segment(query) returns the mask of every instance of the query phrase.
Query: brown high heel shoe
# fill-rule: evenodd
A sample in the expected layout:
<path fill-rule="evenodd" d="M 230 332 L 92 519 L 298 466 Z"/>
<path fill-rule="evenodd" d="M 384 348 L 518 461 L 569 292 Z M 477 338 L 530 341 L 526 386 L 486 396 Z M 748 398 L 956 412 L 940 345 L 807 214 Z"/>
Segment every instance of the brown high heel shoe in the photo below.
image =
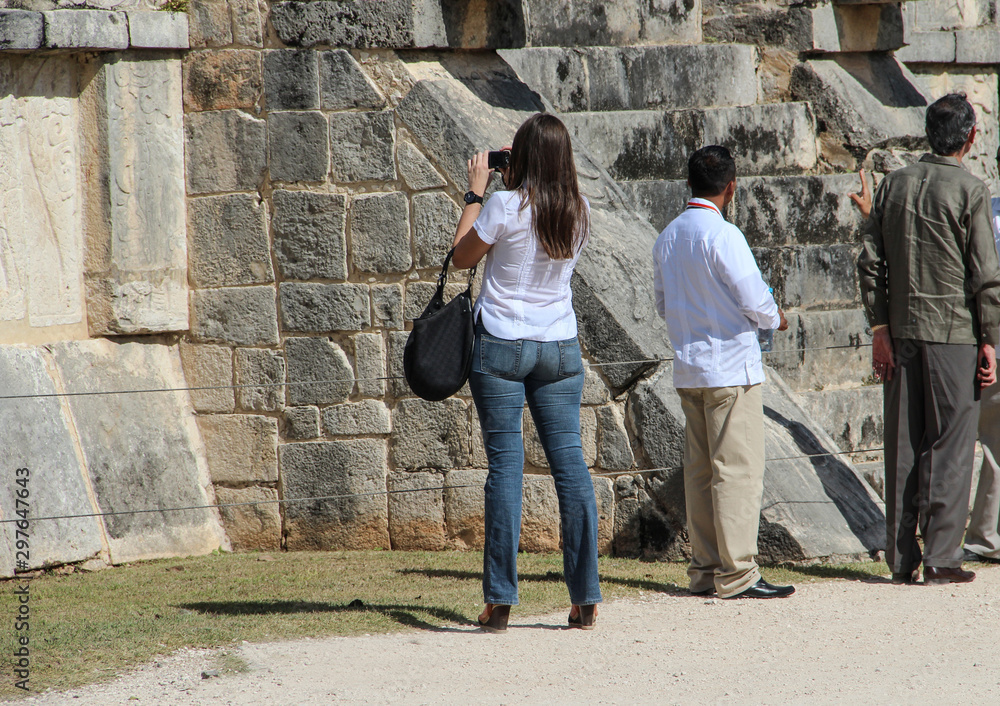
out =
<path fill-rule="evenodd" d="M 481 627 L 488 632 L 495 633 L 501 633 L 506 632 L 511 605 L 490 604 L 486 604 L 486 609 L 483 613 L 487 616 L 484 620 L 483 614 L 478 617 L 478 621 Z"/>
<path fill-rule="evenodd" d="M 568 618 L 568 627 L 573 628 L 578 628 L 586 630 L 590 630 L 594 629 L 596 623 L 597 609 L 596 603 L 591 605 L 586 605 L 574 606 L 577 610 L 576 617 L 573 614 L 572 608 Z"/>

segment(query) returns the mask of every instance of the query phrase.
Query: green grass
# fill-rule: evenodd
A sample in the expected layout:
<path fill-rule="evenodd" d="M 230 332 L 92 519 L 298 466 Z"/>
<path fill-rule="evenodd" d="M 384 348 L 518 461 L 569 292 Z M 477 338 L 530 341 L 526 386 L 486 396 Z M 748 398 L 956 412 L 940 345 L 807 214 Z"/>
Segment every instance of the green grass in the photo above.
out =
<path fill-rule="evenodd" d="M 241 553 L 144 562 L 91 573 L 45 574 L 30 581 L 31 691 L 58 690 L 109 679 L 129 668 L 184 647 L 230 647 L 244 640 L 253 642 L 314 636 L 348 635 L 471 625 L 481 609 L 481 552 L 389 552 Z M 678 563 L 652 563 L 620 558 L 601 558 L 602 589 L 607 600 L 649 592 L 686 593 L 686 566 Z M 568 608 L 560 555 L 521 554 L 519 558 L 521 611 L 538 614 Z M 882 562 L 836 566 L 764 569 L 768 581 L 796 583 L 837 578 L 869 580 L 888 571 Z M 9 665 L 15 631 L 10 629 L 17 607 L 14 590 L 25 581 L 0 581 L 0 699 L 26 695 L 14 686 Z M 223 648 L 215 660 L 220 672 L 236 672 L 246 668 L 237 654 Z"/>

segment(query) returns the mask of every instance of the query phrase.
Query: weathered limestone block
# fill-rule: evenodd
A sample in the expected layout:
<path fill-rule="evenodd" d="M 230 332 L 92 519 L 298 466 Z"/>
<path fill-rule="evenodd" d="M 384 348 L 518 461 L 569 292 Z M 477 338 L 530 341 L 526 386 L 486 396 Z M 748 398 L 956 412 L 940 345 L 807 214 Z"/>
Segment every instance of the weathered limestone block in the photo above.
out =
<path fill-rule="evenodd" d="M 615 499 L 612 480 L 610 478 L 594 477 L 592 479 L 594 486 L 598 512 L 598 552 L 602 555 L 611 555 L 613 551 Z"/>
<path fill-rule="evenodd" d="M 232 413 L 236 407 L 233 386 L 232 350 L 225 346 L 183 343 L 178 345 L 187 387 L 212 387 L 217 389 L 189 390 L 192 405 L 197 412 L 208 413 Z"/>
<path fill-rule="evenodd" d="M 808 103 L 788 102 L 774 105 L 721 108 L 704 112 L 704 144 L 720 144 L 728 147 L 733 151 L 737 164 L 738 173 L 777 175 L 811 170 L 816 164 L 817 154 L 815 136 L 816 124 Z"/>
<path fill-rule="evenodd" d="M 255 486 L 240 488 L 231 488 L 216 486 L 215 492 L 226 533 L 234 551 L 243 551 L 264 550 L 275 551 L 280 550 L 281 530 L 281 521 L 277 489 Z M 245 505 L 241 503 L 260 503 L 251 505 Z M 227 507 L 226 504 L 235 504 Z"/>
<path fill-rule="evenodd" d="M 450 546 L 457 549 L 482 549 L 484 537 L 484 486 L 487 476 L 487 470 L 453 470 L 446 473 L 444 499 L 447 524 L 447 536 Z"/>
<path fill-rule="evenodd" d="M 129 30 L 125 13 L 110 12 L 97 10 L 72 9 L 47 11 L 42 13 L 45 23 L 44 46 L 49 49 L 78 49 L 122 50 L 129 48 Z"/>
<path fill-rule="evenodd" d="M 284 425 L 282 431 L 285 438 L 291 440 L 302 440 L 315 439 L 320 436 L 320 416 L 318 407 L 312 406 L 301 406 L 297 407 L 285 408 L 283 416 Z"/>
<path fill-rule="evenodd" d="M 675 218 L 682 213 L 691 194 L 685 180 L 643 180 L 622 182 L 618 184 L 629 197 L 637 213 L 646 219 L 655 231 L 660 232 Z M 738 178 L 737 185 L 739 186 L 743 180 Z"/>
<path fill-rule="evenodd" d="M 419 194 L 412 197 L 413 217 L 413 236 L 417 267 L 439 267 L 452 244 L 455 228 L 461 215 L 461 210 L 451 197 L 444 193 Z"/>
<path fill-rule="evenodd" d="M 488 459 L 485 448 L 480 420 L 477 409 L 474 403 L 469 406 L 471 453 L 470 465 L 475 468 L 488 468 Z"/>
<path fill-rule="evenodd" d="M 236 390 L 236 400 L 240 408 L 246 411 L 269 412 L 277 411 L 283 408 L 285 373 L 284 359 L 279 352 L 267 349 L 240 348 L 235 351 L 234 367 Z M 245 387 L 256 383 L 264 385 L 260 387 Z"/>
<path fill-rule="evenodd" d="M 526 461 L 537 468 L 550 468 L 532 416 L 527 406 L 523 412 L 522 423 L 522 434 Z M 594 408 L 585 407 L 580 409 L 581 439 L 581 445 L 584 461 L 588 467 L 593 467 L 597 460 L 597 416 Z"/>
<path fill-rule="evenodd" d="M 883 385 L 871 385 L 841 390 L 807 391 L 798 392 L 802 405 L 832 438 L 842 450 L 881 448 L 883 441 Z"/>
<path fill-rule="evenodd" d="M 247 49 L 194 51 L 184 57 L 184 106 L 189 111 L 222 110 L 240 108 L 252 110 L 260 104 L 263 88 L 261 52 Z"/>
<path fill-rule="evenodd" d="M 554 3 L 549 0 L 527 0 L 523 3 L 528 18 L 528 46 L 574 46 L 603 45 L 620 46 L 638 44 L 696 44 L 701 41 L 701 2 L 678 0 L 650 3 L 627 0 L 609 4 L 600 0 L 572 0 Z M 524 46 L 521 44 L 511 44 L 507 46 Z"/>
<path fill-rule="evenodd" d="M 235 191 L 251 191 L 256 190 L 266 168 L 266 127 L 265 122 L 236 109 L 187 114 L 185 119 L 188 193 L 195 194 Z"/>
<path fill-rule="evenodd" d="M 357 384 L 358 392 L 362 397 L 382 397 L 386 390 L 386 360 L 384 340 L 381 334 L 375 333 L 360 333 L 354 336 L 355 356 L 355 363 L 358 380 Z"/>
<path fill-rule="evenodd" d="M 0 497 L 0 517 L 7 520 L 19 518 L 18 511 L 29 510 L 28 518 L 91 513 L 95 511 L 88 496 L 87 472 L 77 455 L 72 415 L 62 400 L 50 398 L 0 400 L 0 445 L 6 466 L 6 491 Z M 90 517 L 31 523 L 28 568 L 84 560 L 102 551 L 102 532 L 99 518 Z M 56 392 L 41 347 L 0 346 L 0 383 L 5 395 L 50 395 Z M 0 576 L 12 577 L 15 567 L 15 525 L 4 525 L 0 541 Z M 16 490 L 27 490 L 25 504 L 17 506 Z M 15 472 L 26 467 L 26 472 Z"/>
<path fill-rule="evenodd" d="M 444 187 L 447 182 L 425 156 L 409 140 L 401 139 L 397 141 L 397 159 L 399 174 L 409 188 L 415 191 Z"/>
<path fill-rule="evenodd" d="M 685 519 L 683 502 L 678 504 L 673 500 L 684 495 L 680 470 L 672 470 L 649 475 L 621 476 L 615 479 L 614 537 L 613 546 L 616 555 L 675 561 L 685 561 L 691 558 L 684 541 L 684 527 Z"/>
<path fill-rule="evenodd" d="M 335 343 L 323 337 L 292 337 L 285 340 L 285 351 L 289 384 L 287 388 L 288 405 L 340 403 L 346 401 L 354 386 L 354 374 L 349 361 L 341 348 Z"/>
<path fill-rule="evenodd" d="M 931 31 L 929 32 L 908 32 L 906 40 L 908 45 L 897 50 L 895 54 L 898 59 L 908 65 L 912 63 L 954 63 L 956 58 L 956 35 L 954 31 Z"/>
<path fill-rule="evenodd" d="M 284 508 L 286 544 L 288 550 L 313 550 L 390 548 L 387 496 L 387 476 L 386 441 L 374 439 L 355 439 L 351 440 L 286 444 L 279 448 L 283 495 L 285 499 L 379 493 L 375 495 L 287 503 Z"/>
<path fill-rule="evenodd" d="M 403 329 L 404 325 L 403 290 L 402 286 L 397 284 L 388 284 L 384 285 L 372 285 L 371 292 L 374 324 L 385 329 Z"/>
<path fill-rule="evenodd" d="M 991 0 L 961 0 L 957 2 L 953 0 L 922 0 L 918 2 L 907 2 L 902 5 L 906 27 L 919 31 L 949 30 L 974 28 L 990 23 L 994 15 Z"/>
<path fill-rule="evenodd" d="M 585 361 L 585 379 L 582 397 L 582 404 L 592 405 L 603 404 L 609 401 L 610 397 L 608 389 L 594 367 L 593 367 Z"/>
<path fill-rule="evenodd" d="M 265 481 L 273 482 L 278 480 L 277 454 L 278 440 L 277 420 L 269 417 L 243 414 L 221 415 L 200 415 L 197 420 L 205 446 L 205 452 L 212 481 L 216 483 L 241 483 Z"/>
<path fill-rule="evenodd" d="M 287 331 L 304 332 L 326 332 L 364 329 L 370 325 L 370 311 L 369 290 L 367 286 L 358 284 L 331 284 L 282 282 L 280 288 L 283 329 Z"/>
<path fill-rule="evenodd" d="M 904 24 L 900 4 L 886 4 L 844 5 L 828 4 L 809 9 L 812 20 L 811 46 L 804 48 L 825 52 L 876 52 L 893 51 L 904 45 Z"/>
<path fill-rule="evenodd" d="M 268 110 L 311 110 L 320 108 L 319 91 L 319 77 L 317 52 L 280 49 L 264 51 L 263 73 L 265 93 Z"/>
<path fill-rule="evenodd" d="M 266 220 L 266 209 L 254 194 L 230 194 L 193 198 L 188 201 L 188 228 L 190 236 L 189 267 L 189 279 L 194 286 L 202 288 L 274 282 Z"/>
<path fill-rule="evenodd" d="M 348 51 L 341 49 L 319 53 L 319 79 L 321 106 L 324 110 L 381 109 L 386 103 L 378 88 Z"/>
<path fill-rule="evenodd" d="M 441 550 L 447 548 L 443 483 L 445 475 L 429 472 L 393 472 L 388 474 L 388 488 L 391 493 L 388 497 L 389 531 L 393 550 Z M 420 490 L 424 488 L 433 488 L 430 490 Z"/>
<path fill-rule="evenodd" d="M 376 400 L 363 400 L 356 403 L 349 403 L 330 406 L 323 410 L 323 427 L 327 435 L 334 436 L 349 436 L 382 435 L 391 433 L 392 427 L 390 411 L 383 402 Z"/>
<path fill-rule="evenodd" d="M 207 290 L 194 290 L 191 296 L 192 319 L 191 324 L 191 334 L 197 341 L 223 341 L 245 346 L 278 344 L 277 316 L 274 286 L 255 286 L 250 287 L 235 287 Z"/>
<path fill-rule="evenodd" d="M 856 264 L 859 245 L 843 244 L 797 246 L 774 248 L 755 248 L 754 253 L 764 279 L 774 290 L 775 298 L 783 308 L 822 309 L 856 308 L 860 305 Z"/>
<path fill-rule="evenodd" d="M 634 467 L 635 461 L 630 442 L 625 426 L 623 413 L 616 404 L 596 408 L 597 428 L 597 467 L 608 470 L 627 470 Z"/>
<path fill-rule="evenodd" d="M 558 111 L 640 110 L 653 108 L 676 109 L 718 106 L 753 105 L 757 100 L 756 51 L 751 45 L 696 44 L 690 45 L 635 47 L 595 47 L 583 49 L 532 48 L 503 50 L 498 53 L 515 69 L 519 78 L 548 99 Z"/>
<path fill-rule="evenodd" d="M 183 12 L 175 12 L 140 10 L 130 10 L 126 12 L 128 25 L 129 41 L 132 48 L 169 49 L 189 49 L 189 34 L 188 15 Z"/>
<path fill-rule="evenodd" d="M 233 42 L 232 27 L 229 9 L 229 3 L 225 0 L 191 0 L 189 14 L 189 32 L 190 46 L 194 48 L 227 46 Z"/>
<path fill-rule="evenodd" d="M 853 308 L 852 310 L 805 312 L 789 315 L 789 331 L 775 333 L 773 351 L 765 355 L 765 362 L 773 367 L 793 389 L 820 389 L 825 386 L 862 383 L 871 373 L 871 349 L 860 345 L 870 342 L 870 332 L 863 311 Z M 840 347 L 832 350 L 821 350 L 830 346 Z"/>
<path fill-rule="evenodd" d="M 278 37 L 286 46 L 309 47 L 317 44 L 352 47 L 384 47 L 399 48 L 412 46 L 413 22 L 413 6 L 405 0 L 388 0 L 376 3 L 353 0 L 336 0 L 322 3 L 302 2 L 281 2 L 273 4 L 271 10 L 271 22 Z"/>
<path fill-rule="evenodd" d="M 274 232 L 274 249 L 280 271 L 285 278 L 303 280 L 315 278 L 343 280 L 347 278 L 346 247 L 346 198 L 342 195 L 320 194 L 301 191 L 274 190 L 273 194 L 274 214 L 272 221 Z"/>
<path fill-rule="evenodd" d="M 32 50 L 37 49 L 41 46 L 44 36 L 44 21 L 42 13 L 5 9 L 0 11 L 0 50 Z"/>
<path fill-rule="evenodd" d="M 409 332 L 403 331 L 388 331 L 388 339 L 389 343 L 387 361 L 389 394 L 397 398 L 414 396 L 404 378 L 403 355 Z"/>
<path fill-rule="evenodd" d="M 98 508 L 102 512 L 125 512 L 133 510 L 155 510 L 150 513 L 111 515 L 104 518 L 112 563 L 171 556 L 209 553 L 226 542 L 216 513 L 210 510 L 156 512 L 161 508 L 209 505 L 212 501 L 208 468 L 200 458 L 198 434 L 186 392 L 144 394 L 69 396 L 68 400 Z M 119 390 L 184 388 L 180 359 L 175 348 L 162 345 L 133 343 L 119 345 L 106 340 L 53 344 L 53 355 L 64 390 L 70 393 Z"/>
<path fill-rule="evenodd" d="M 860 154 L 876 147 L 890 145 L 917 146 L 924 143 L 924 114 L 928 100 L 915 85 L 912 74 L 890 54 L 873 53 L 869 54 L 841 54 L 831 59 L 813 59 L 798 64 L 792 72 L 790 88 L 796 99 L 810 101 L 817 117 L 825 122 L 828 129 L 842 138 L 847 148 Z"/>
<path fill-rule="evenodd" d="M 522 487 L 522 506 L 519 551 L 536 552 L 554 552 L 560 550 L 560 519 L 558 502 L 552 476 L 524 475 Z"/>
<path fill-rule="evenodd" d="M 436 283 L 430 282 L 413 281 L 406 284 L 406 299 L 403 311 L 403 317 L 408 321 L 412 321 L 421 315 L 429 303 L 437 287 Z M 453 282 L 445 285 L 443 296 L 445 302 L 451 301 L 456 296 L 467 288 L 467 284 Z"/>
<path fill-rule="evenodd" d="M 79 70 L 54 57 L 48 59 L 5 57 L 0 65 L 0 157 L 4 166 L 0 171 L 0 257 L 3 273 L 0 286 L 0 329 L 5 332 L 18 323 L 32 327 L 78 324 L 84 321 L 83 230 L 81 187 L 81 146 L 78 139 L 79 101 L 73 99 L 80 79 Z"/>
<path fill-rule="evenodd" d="M 332 175 L 334 179 L 341 182 L 382 181 L 391 181 L 397 178 L 394 159 L 394 133 L 393 110 L 380 112 L 338 113 L 329 115 Z"/>
<path fill-rule="evenodd" d="M 466 402 L 454 398 L 436 402 L 430 402 L 420 399 L 405 399 L 398 402 L 392 414 L 391 454 L 394 467 L 401 470 L 435 468 L 442 469 L 461 468 L 467 466 L 469 461 L 469 427 Z"/>
<path fill-rule="evenodd" d="M 254 47 L 259 47 L 263 46 L 264 31 L 266 23 L 266 16 L 262 17 L 260 5 L 257 0 L 230 0 L 232 11 L 232 27 L 234 43 Z"/>
<path fill-rule="evenodd" d="M 956 62 L 962 64 L 982 64 L 991 65 L 1000 64 L 1000 29 L 994 27 L 957 31 L 955 35 L 956 39 Z"/>
<path fill-rule="evenodd" d="M 355 268 L 365 272 L 384 273 L 399 273 L 408 271 L 412 264 L 410 241 L 409 209 L 405 194 L 399 192 L 353 197 L 351 205 L 351 235 L 352 259 Z"/>
<path fill-rule="evenodd" d="M 318 112 L 279 111 L 268 114 L 269 158 L 270 177 L 276 181 L 324 181 L 329 169 L 328 123 L 323 114 Z"/>

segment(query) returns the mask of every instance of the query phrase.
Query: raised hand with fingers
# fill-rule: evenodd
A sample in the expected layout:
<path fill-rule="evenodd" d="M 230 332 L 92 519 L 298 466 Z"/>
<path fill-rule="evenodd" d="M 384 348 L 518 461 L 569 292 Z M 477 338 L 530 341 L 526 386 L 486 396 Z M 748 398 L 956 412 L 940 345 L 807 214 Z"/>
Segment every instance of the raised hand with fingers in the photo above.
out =
<path fill-rule="evenodd" d="M 856 193 L 850 193 L 849 196 L 856 206 L 864 218 L 868 218 L 872 208 L 872 194 L 865 170 L 863 168 L 859 170 L 859 174 L 861 181 L 861 191 Z"/>

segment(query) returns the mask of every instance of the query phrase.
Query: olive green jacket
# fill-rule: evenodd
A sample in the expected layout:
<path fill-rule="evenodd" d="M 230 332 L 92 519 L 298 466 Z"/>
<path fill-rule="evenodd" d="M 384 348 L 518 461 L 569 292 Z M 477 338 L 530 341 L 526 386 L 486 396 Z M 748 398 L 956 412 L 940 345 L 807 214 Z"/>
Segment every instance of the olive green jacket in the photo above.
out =
<path fill-rule="evenodd" d="M 1000 333 L 1000 266 L 992 230 L 990 192 L 982 181 L 968 173 L 954 157 L 925 154 L 918 163 L 886 175 L 876 192 L 870 217 L 862 228 L 863 245 L 858 264 L 862 300 L 870 326 L 888 324 L 892 337 L 955 344 L 997 344 Z"/>

